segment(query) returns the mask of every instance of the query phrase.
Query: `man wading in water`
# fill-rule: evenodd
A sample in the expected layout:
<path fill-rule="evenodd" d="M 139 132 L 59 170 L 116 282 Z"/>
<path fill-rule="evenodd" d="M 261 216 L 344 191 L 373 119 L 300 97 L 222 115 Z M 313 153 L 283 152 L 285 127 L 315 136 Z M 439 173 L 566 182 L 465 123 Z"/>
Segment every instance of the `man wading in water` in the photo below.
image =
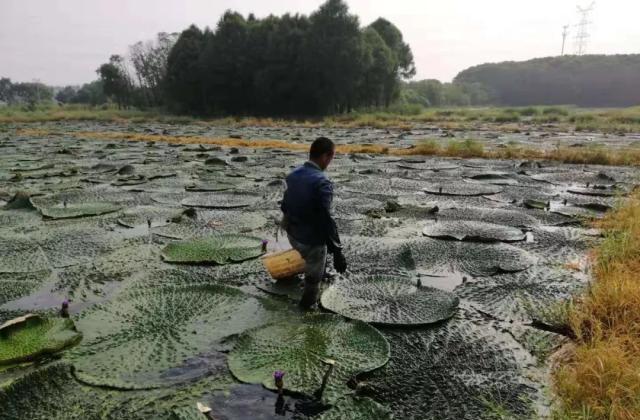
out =
<path fill-rule="evenodd" d="M 326 176 L 324 172 L 331 162 L 335 153 L 335 145 L 329 138 L 321 137 L 313 142 L 310 149 L 309 160 L 302 166 L 291 172 L 286 179 L 287 188 L 285 192 L 281 207 L 284 214 L 283 226 L 287 233 L 291 244 L 302 256 L 305 261 L 305 283 L 304 290 L 300 305 L 303 309 L 309 309 L 316 305 L 319 297 L 320 283 L 325 274 L 327 252 L 333 253 L 334 267 L 340 273 L 344 273 L 347 267 L 336 225 L 331 214 L 331 205 L 333 197 L 333 184 Z"/>

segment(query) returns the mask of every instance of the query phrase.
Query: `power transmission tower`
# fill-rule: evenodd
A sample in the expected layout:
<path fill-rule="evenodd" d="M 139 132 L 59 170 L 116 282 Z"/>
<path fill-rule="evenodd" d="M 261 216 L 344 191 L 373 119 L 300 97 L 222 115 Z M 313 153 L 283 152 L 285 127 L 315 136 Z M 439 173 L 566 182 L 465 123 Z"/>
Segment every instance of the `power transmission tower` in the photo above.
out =
<path fill-rule="evenodd" d="M 593 10 L 595 6 L 595 0 L 587 7 L 576 6 L 580 17 L 579 23 L 577 25 L 577 31 L 575 37 L 575 51 L 576 55 L 582 55 L 586 53 L 586 48 L 588 40 L 590 36 L 588 31 L 589 27 L 592 22 L 589 19 L 589 15 Z"/>
<path fill-rule="evenodd" d="M 564 25 L 563 28 L 562 39 L 562 43 L 561 56 L 564 56 L 565 46 L 566 39 L 568 35 L 568 31 L 569 25 Z"/>

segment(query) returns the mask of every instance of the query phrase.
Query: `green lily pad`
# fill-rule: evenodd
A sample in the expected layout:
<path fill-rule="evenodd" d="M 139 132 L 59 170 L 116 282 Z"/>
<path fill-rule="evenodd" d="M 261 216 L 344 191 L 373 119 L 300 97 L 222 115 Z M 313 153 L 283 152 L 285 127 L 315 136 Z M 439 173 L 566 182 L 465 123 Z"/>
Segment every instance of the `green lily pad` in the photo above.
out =
<path fill-rule="evenodd" d="M 188 207 L 195 207 L 215 209 L 227 209 L 247 207 L 252 205 L 258 202 L 258 197 L 242 194 L 220 193 L 216 194 L 206 193 L 194 193 L 181 201 L 181 205 Z"/>
<path fill-rule="evenodd" d="M 254 237 L 239 235 L 225 234 L 187 241 L 173 243 L 166 246 L 162 252 L 162 257 L 166 262 L 175 263 L 201 264 L 206 263 L 213 263 L 221 265 L 239 262 L 258 257 L 263 254 L 261 239 Z"/>
<path fill-rule="evenodd" d="M 229 369 L 239 381 L 250 383 L 262 383 L 267 389 L 276 390 L 273 377 L 274 370 L 285 371 L 284 388 L 289 391 L 310 395 L 314 395 L 321 387 L 325 374 L 329 368 L 328 361 L 335 361 L 334 369 L 327 381 L 325 390 L 322 396 L 325 401 L 335 401 L 349 392 L 347 385 L 348 380 L 358 373 L 371 371 L 385 365 L 390 356 L 389 344 L 377 330 L 362 321 L 346 321 L 339 316 L 326 314 L 309 314 L 297 319 L 292 319 L 249 331 L 241 335 L 228 358 Z"/>
<path fill-rule="evenodd" d="M 87 203 L 73 203 L 51 207 L 41 207 L 39 209 L 43 217 L 53 219 L 64 219 L 85 217 L 96 216 L 116 212 L 122 208 L 117 205 L 111 203 L 93 202 L 89 202 Z"/>
<path fill-rule="evenodd" d="M 525 239 L 525 234 L 519 229 L 491 223 L 471 221 L 447 221 L 430 223 L 422 230 L 425 236 L 436 238 L 453 239 L 460 241 L 481 242 L 510 242 L 521 241 Z"/>
<path fill-rule="evenodd" d="M 0 328 L 0 365 L 6 365 L 35 360 L 44 355 L 58 352 L 78 342 L 82 336 L 75 329 L 73 320 L 61 318 L 42 318 L 38 316 L 32 316 L 12 325 L 8 325 L 11 321 Z"/>
<path fill-rule="evenodd" d="M 419 325 L 435 323 L 450 318 L 455 314 L 458 304 L 458 298 L 451 293 L 430 287 L 420 286 L 413 279 L 378 275 L 380 276 L 354 276 L 335 283 L 325 290 L 321 298 L 322 307 L 349 318 L 376 324 L 393 325 Z"/>
<path fill-rule="evenodd" d="M 319 420 L 342 420 L 346 419 L 353 420 L 391 420 L 393 417 L 392 412 L 387 408 L 371 399 L 366 397 L 349 396 L 339 400 L 328 410 L 316 417 Z"/>
<path fill-rule="evenodd" d="M 219 285 L 200 284 L 196 285 L 170 285 L 147 287 L 142 286 L 124 292 L 108 304 L 98 305 L 81 314 L 77 322 L 78 328 L 85 336 L 84 342 L 69 355 L 76 368 L 76 375 L 85 382 L 96 385 L 127 389 L 160 387 L 193 379 L 193 374 L 205 375 L 209 370 L 205 368 L 189 373 L 188 362 L 201 354 L 215 349 L 222 339 L 262 324 L 266 317 L 266 311 L 257 299 L 251 297 L 236 289 Z"/>
<path fill-rule="evenodd" d="M 16 237 L 0 237 L 0 273 L 25 273 L 48 270 L 48 262 L 46 257 L 41 248 L 35 242 L 15 236 Z"/>
<path fill-rule="evenodd" d="M 137 206 L 137 207 L 123 212 L 122 216 L 118 218 L 118 223 L 123 226 L 131 228 L 142 226 L 147 226 L 148 222 L 151 221 L 151 227 L 159 227 L 164 226 L 174 221 L 179 221 L 183 216 L 187 217 L 191 217 L 195 216 L 195 209 L 187 209 L 194 214 L 185 214 L 185 210 L 182 208 L 165 208 L 157 206 Z"/>
<path fill-rule="evenodd" d="M 533 411 L 532 399 L 541 385 L 527 378 L 527 367 L 534 363 L 533 357 L 519 345 L 509 333 L 498 329 L 470 314 L 465 314 L 465 319 L 454 318 L 438 328 L 384 330 L 384 335 L 392 345 L 392 357 L 386 366 L 361 378 L 359 389 L 364 393 L 389 406 L 397 417 L 403 419 L 479 419 L 492 418 L 488 406 L 501 407 L 505 412 L 504 418 L 538 418 Z"/>
<path fill-rule="evenodd" d="M 423 187 L 423 191 L 428 194 L 452 196 L 479 196 L 496 194 L 502 192 L 502 188 L 494 185 L 489 185 L 480 183 L 452 182 L 450 180 L 438 185 L 434 184 Z"/>

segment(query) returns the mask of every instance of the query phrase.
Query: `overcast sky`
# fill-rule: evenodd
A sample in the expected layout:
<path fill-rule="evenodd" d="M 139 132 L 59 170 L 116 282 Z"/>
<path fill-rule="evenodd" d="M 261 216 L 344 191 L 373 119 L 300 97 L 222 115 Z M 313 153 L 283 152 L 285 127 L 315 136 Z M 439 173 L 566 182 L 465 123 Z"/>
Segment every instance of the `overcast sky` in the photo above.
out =
<path fill-rule="evenodd" d="M 4 0 L 0 0 L 0 75 L 18 81 L 40 80 L 53 85 L 78 84 L 96 79 L 95 69 L 112 54 L 126 52 L 128 46 L 139 40 L 151 39 L 160 31 L 171 32 L 180 31 L 193 23 L 201 27 L 214 27 L 220 16 L 227 8 L 246 14 L 253 11 L 258 17 L 289 12 L 309 13 L 317 8 L 324 0 Z M 349 0 L 351 11 L 360 17 L 361 24 L 366 25 L 382 15 L 399 27 L 413 51 L 418 71 L 416 79 L 433 78 L 449 81 L 460 71 L 469 66 L 482 63 L 556 55 L 560 54 L 562 25 L 578 23 L 576 4 L 588 4 L 587 0 Z M 640 53 L 640 0 L 599 0 L 592 15 L 591 37 L 588 53 Z M 570 53 L 574 50 L 573 35 L 576 31 L 572 28 L 566 47 Z"/>

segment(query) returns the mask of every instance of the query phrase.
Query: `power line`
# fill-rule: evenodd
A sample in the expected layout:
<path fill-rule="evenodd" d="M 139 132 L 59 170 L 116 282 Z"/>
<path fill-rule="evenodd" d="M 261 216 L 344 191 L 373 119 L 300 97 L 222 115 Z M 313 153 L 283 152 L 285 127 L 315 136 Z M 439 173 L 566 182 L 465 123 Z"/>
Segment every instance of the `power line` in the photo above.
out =
<path fill-rule="evenodd" d="M 586 7 L 577 6 L 578 13 L 580 17 L 579 23 L 576 25 L 577 31 L 574 39 L 575 45 L 575 51 L 576 55 L 582 55 L 586 53 L 586 49 L 588 41 L 590 37 L 588 30 L 592 22 L 589 19 L 589 15 L 593 10 L 595 6 L 595 1 Z"/>

